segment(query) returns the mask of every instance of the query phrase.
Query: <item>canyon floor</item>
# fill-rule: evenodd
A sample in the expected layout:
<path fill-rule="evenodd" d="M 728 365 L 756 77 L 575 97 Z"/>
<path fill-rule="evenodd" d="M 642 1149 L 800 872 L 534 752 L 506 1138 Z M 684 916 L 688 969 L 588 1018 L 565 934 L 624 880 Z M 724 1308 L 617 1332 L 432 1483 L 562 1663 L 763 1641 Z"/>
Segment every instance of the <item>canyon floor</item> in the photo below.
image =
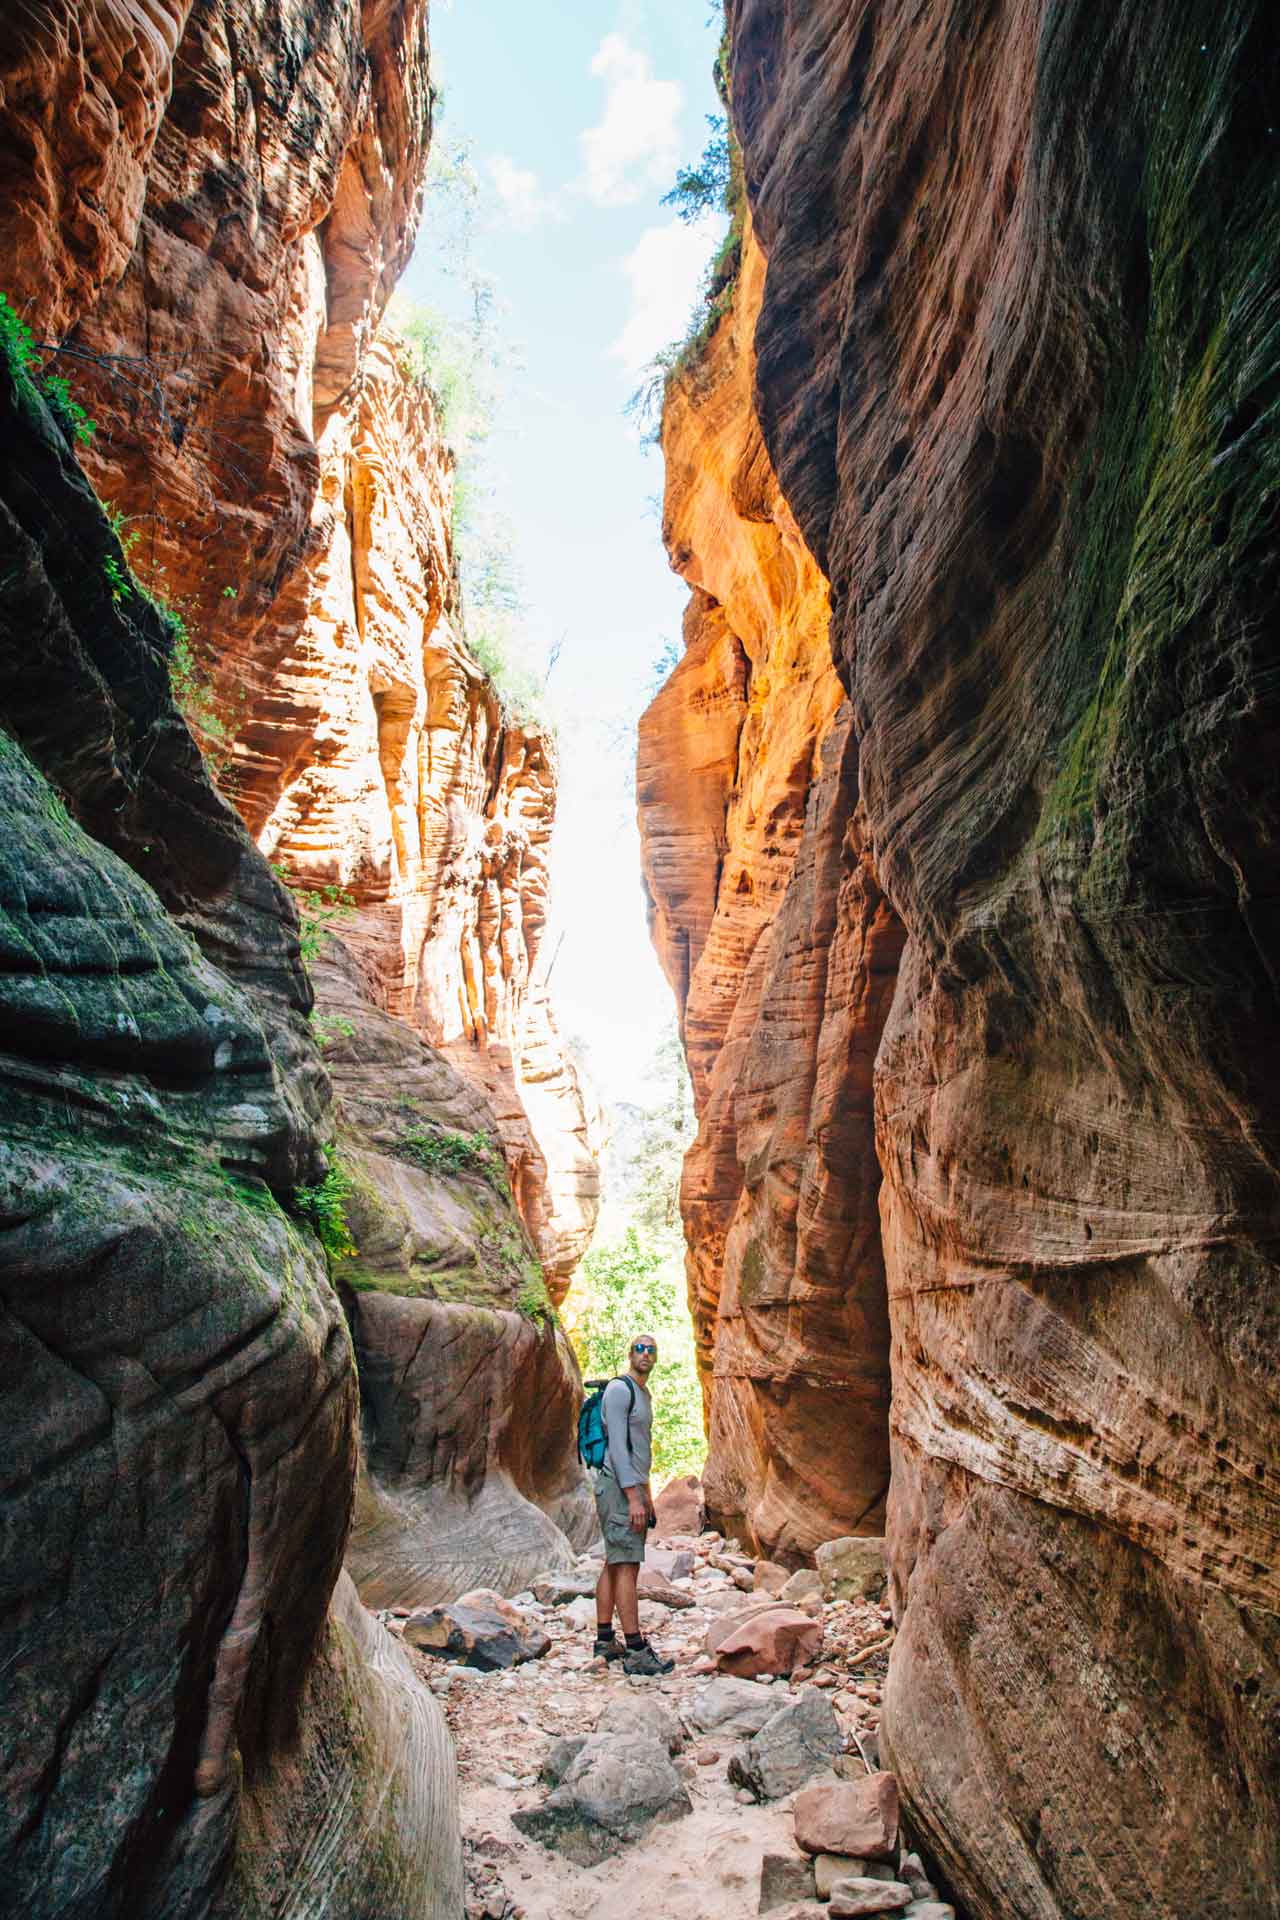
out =
<path fill-rule="evenodd" d="M 468 1884 L 467 1920 L 629 1920 L 640 1911 L 665 1920 L 732 1920 L 757 1911 L 764 1856 L 795 1853 L 791 1794 L 761 1802 L 728 1779 L 729 1761 L 745 1745 L 741 1734 L 721 1728 L 699 1732 L 695 1699 L 716 1671 L 705 1645 L 706 1628 L 720 1615 L 768 1596 L 741 1590 L 752 1564 L 716 1535 L 674 1537 L 663 1546 L 694 1559 L 693 1571 L 671 1583 L 693 1603 L 677 1608 L 642 1600 L 642 1626 L 659 1650 L 677 1661 L 671 1676 L 636 1679 L 592 1656 L 594 1605 L 588 1597 L 545 1606 L 524 1594 L 515 1603 L 551 1640 L 547 1653 L 508 1670 L 483 1672 L 413 1652 L 420 1670 L 442 1700 L 456 1746 Z M 543 1768 L 556 1742 L 586 1733 L 653 1702 L 661 1702 L 680 1722 L 680 1744 L 673 1761 L 691 1800 L 691 1812 L 663 1822 L 596 1865 L 582 1866 L 520 1832 L 512 1813 L 541 1804 L 548 1790 Z M 814 1597 L 807 1606 L 823 1623 L 823 1651 L 816 1665 L 768 1682 L 780 1704 L 812 1687 L 825 1691 L 835 1711 L 845 1752 L 836 1759 L 836 1771 L 859 1777 L 876 1764 L 880 1695 L 892 1637 L 887 1610 L 865 1601 L 821 1601 Z M 393 1631 L 403 1631 L 404 1613 L 382 1615 Z"/>

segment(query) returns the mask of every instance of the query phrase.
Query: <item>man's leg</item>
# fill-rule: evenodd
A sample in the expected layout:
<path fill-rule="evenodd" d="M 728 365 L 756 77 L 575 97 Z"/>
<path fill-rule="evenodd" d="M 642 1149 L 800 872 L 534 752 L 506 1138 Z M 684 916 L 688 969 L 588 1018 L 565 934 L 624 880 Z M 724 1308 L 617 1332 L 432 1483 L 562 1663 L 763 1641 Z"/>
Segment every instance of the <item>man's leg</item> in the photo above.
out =
<path fill-rule="evenodd" d="M 617 1608 L 624 1633 L 629 1639 L 639 1634 L 638 1599 L 638 1581 L 639 1565 L 633 1562 L 619 1564 L 612 1568 L 613 1577 L 612 1590 L 613 1603 Z"/>
<path fill-rule="evenodd" d="M 606 1563 L 602 1569 L 597 1585 L 596 1594 L 597 1628 L 611 1628 L 615 1603 L 615 1586 L 614 1575 L 616 1570 Z M 597 1632 L 597 1638 L 606 1637 Z"/>

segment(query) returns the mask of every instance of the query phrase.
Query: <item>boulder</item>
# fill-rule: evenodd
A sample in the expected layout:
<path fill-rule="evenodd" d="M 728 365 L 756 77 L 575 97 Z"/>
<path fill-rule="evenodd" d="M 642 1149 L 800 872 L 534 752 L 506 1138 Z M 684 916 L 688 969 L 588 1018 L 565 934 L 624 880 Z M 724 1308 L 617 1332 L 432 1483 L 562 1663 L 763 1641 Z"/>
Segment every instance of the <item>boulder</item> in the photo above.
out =
<path fill-rule="evenodd" d="M 884 1539 L 879 1537 L 850 1537 L 832 1539 L 818 1547 L 815 1553 L 816 1566 L 825 1600 L 848 1600 L 877 1597 L 884 1589 L 887 1579 Z"/>
<path fill-rule="evenodd" d="M 790 1604 L 797 1604 L 801 1601 L 822 1595 L 822 1580 L 820 1575 L 814 1568 L 801 1568 L 789 1577 L 779 1592 L 779 1597 Z"/>
<path fill-rule="evenodd" d="M 595 1732 L 599 1734 L 624 1734 L 640 1732 L 660 1741 L 673 1756 L 684 1746 L 685 1732 L 677 1713 L 659 1697 L 633 1690 L 611 1700 L 596 1724 Z"/>
<path fill-rule="evenodd" d="M 860 1858 L 820 1852 L 814 1859 L 815 1886 L 820 1899 L 829 1899 L 836 1884 L 844 1879 L 859 1878 L 889 1882 L 899 1879 L 892 1865 Z M 901 1877 L 904 1884 L 911 1885 L 904 1873 Z"/>
<path fill-rule="evenodd" d="M 540 1769 L 540 1777 L 549 1784 L 556 1785 L 561 1781 L 572 1763 L 585 1744 L 588 1736 L 579 1735 L 556 1739 L 548 1750 Z"/>
<path fill-rule="evenodd" d="M 692 1595 L 672 1584 L 671 1580 L 655 1568 L 643 1563 L 639 1572 L 637 1590 L 640 1598 L 656 1602 L 674 1610 L 691 1608 L 696 1604 Z"/>
<path fill-rule="evenodd" d="M 546 1654 L 552 1644 L 548 1635 L 504 1603 L 502 1611 L 488 1605 L 466 1606 L 456 1603 L 414 1613 L 404 1624 L 403 1639 L 420 1652 L 485 1671 L 510 1668 Z M 507 1614 L 516 1614 L 516 1624 L 508 1618 Z"/>
<path fill-rule="evenodd" d="M 762 1686 L 755 1682 L 730 1676 L 717 1675 L 697 1690 L 686 1709 L 686 1717 L 696 1730 L 740 1737 L 754 1735 L 782 1708 L 793 1703 L 799 1697 L 788 1690 Z"/>
<path fill-rule="evenodd" d="M 897 1778 L 891 1773 L 876 1773 L 859 1781 L 820 1783 L 801 1790 L 795 1801 L 795 1836 L 799 1846 L 812 1854 L 831 1853 L 875 1860 L 892 1860 L 897 1842 L 899 1803 Z"/>
<path fill-rule="evenodd" d="M 811 1900 L 814 1893 L 814 1866 L 809 1857 L 801 1853 L 787 1854 L 766 1853 L 761 1860 L 760 1891 L 758 1912 L 763 1914 L 799 1901 Z"/>
<path fill-rule="evenodd" d="M 825 1694 L 809 1688 L 793 1703 L 774 1713 L 741 1753 L 729 1761 L 728 1778 L 734 1785 L 748 1788 L 759 1801 L 780 1798 L 829 1768 L 841 1749 L 841 1733 L 832 1705 Z"/>
<path fill-rule="evenodd" d="M 837 1882 L 832 1890 L 828 1911 L 833 1920 L 856 1920 L 856 1916 L 877 1915 L 903 1910 L 913 1902 L 910 1889 L 901 1883 L 862 1877 L 850 1877 Z"/>
<path fill-rule="evenodd" d="M 815 1660 L 821 1652 L 823 1632 L 821 1623 L 796 1609 L 778 1603 L 744 1614 L 729 1614 L 711 1622 L 706 1632 L 707 1651 L 714 1654 L 721 1670 L 739 1677 L 751 1678 L 761 1674 L 789 1674 L 798 1666 Z"/>
<path fill-rule="evenodd" d="M 698 1535 L 702 1530 L 706 1517 L 701 1483 L 696 1475 L 671 1480 L 657 1494 L 654 1501 L 657 1523 L 656 1531 L 659 1539 L 675 1534 Z"/>
<path fill-rule="evenodd" d="M 595 1734 L 586 1738 L 559 1782 L 540 1807 L 516 1810 L 510 1817 L 520 1832 L 583 1866 L 593 1866 L 615 1855 L 619 1847 L 641 1838 L 655 1822 L 676 1819 L 691 1811 L 690 1798 L 661 1741 L 644 1732 Z"/>
<path fill-rule="evenodd" d="M 786 1569 L 769 1560 L 758 1560 L 755 1565 L 753 1582 L 755 1589 L 776 1596 L 780 1595 L 790 1577 Z"/>

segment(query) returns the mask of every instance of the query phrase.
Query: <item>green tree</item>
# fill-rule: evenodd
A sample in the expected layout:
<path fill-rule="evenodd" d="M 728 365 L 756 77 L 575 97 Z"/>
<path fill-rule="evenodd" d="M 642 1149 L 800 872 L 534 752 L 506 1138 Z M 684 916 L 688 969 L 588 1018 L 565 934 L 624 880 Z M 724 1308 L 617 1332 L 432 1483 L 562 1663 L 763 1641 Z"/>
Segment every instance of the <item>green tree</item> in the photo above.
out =
<path fill-rule="evenodd" d="M 579 1287 L 584 1299 L 572 1336 L 585 1377 L 598 1378 L 626 1371 L 629 1339 L 638 1331 L 652 1331 L 659 1344 L 659 1362 L 653 1380 L 653 1468 L 656 1481 L 701 1469 L 707 1451 L 702 1422 L 702 1396 L 696 1370 L 692 1325 L 683 1299 L 684 1280 L 680 1244 L 672 1235 L 663 1242 L 643 1242 L 635 1226 L 629 1226 L 620 1240 L 591 1251 L 583 1262 Z"/>

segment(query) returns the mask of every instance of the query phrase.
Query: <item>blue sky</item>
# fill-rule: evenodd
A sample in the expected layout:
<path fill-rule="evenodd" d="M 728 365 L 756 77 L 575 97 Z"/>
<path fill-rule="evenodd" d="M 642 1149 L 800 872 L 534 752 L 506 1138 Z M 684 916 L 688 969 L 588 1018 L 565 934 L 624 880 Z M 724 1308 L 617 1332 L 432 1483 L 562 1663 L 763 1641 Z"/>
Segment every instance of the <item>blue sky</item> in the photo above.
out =
<path fill-rule="evenodd" d="M 720 28 L 706 0 L 623 0 L 621 5 L 519 0 L 434 0 L 432 19 L 433 72 L 445 95 L 437 137 L 467 143 L 484 191 L 472 238 L 476 266 L 494 282 L 523 369 L 506 377 L 483 470 L 512 529 L 525 606 L 522 627 L 535 662 L 561 648 L 547 690 L 562 742 L 562 784 L 554 868 L 553 991 L 565 1031 L 585 1041 L 596 1086 L 605 1101 L 630 1097 L 673 1006 L 646 935 L 633 810 L 634 724 L 664 645 L 678 637 L 687 590 L 668 570 L 659 532 L 660 456 L 645 448 L 622 410 L 646 362 L 684 328 L 722 225 L 683 226 L 660 202 L 678 167 L 697 158 L 717 104 L 711 74 Z M 442 274 L 440 237 L 430 198 L 417 249 L 401 284 L 407 296 L 448 306 L 458 293 Z"/>

